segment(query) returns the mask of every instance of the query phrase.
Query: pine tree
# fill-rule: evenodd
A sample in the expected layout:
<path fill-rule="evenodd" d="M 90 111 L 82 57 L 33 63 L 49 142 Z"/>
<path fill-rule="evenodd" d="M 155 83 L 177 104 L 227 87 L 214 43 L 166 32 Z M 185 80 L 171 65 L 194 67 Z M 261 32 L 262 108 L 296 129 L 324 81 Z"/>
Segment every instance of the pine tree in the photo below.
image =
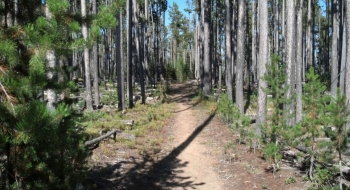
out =
<path fill-rule="evenodd" d="M 337 150 L 339 159 L 339 168 L 342 168 L 342 153 L 345 148 L 348 141 L 346 126 L 345 126 L 348 121 L 348 118 L 350 114 L 346 104 L 346 98 L 339 88 L 337 90 L 337 94 L 336 98 L 332 97 L 330 104 L 326 107 L 326 110 L 328 114 L 326 120 L 326 122 L 330 127 L 327 128 L 327 133 L 330 137 L 336 150 Z M 343 176 L 341 170 L 340 171 L 340 189 L 342 189 L 342 180 Z M 332 127 L 336 130 L 332 130 L 331 128 Z"/>
<path fill-rule="evenodd" d="M 280 58 L 277 54 L 273 54 L 271 58 L 271 65 L 266 64 L 267 72 L 262 79 L 268 84 L 268 88 L 263 89 L 266 94 L 272 95 L 271 99 L 273 110 L 269 117 L 269 121 L 262 130 L 265 136 L 265 140 L 268 144 L 264 150 L 265 158 L 272 160 L 273 164 L 273 171 L 275 172 L 279 167 L 279 162 L 282 157 L 279 152 L 284 142 L 284 135 L 287 130 L 286 121 L 287 117 L 286 112 L 283 108 L 283 106 L 291 101 L 285 95 L 290 87 L 285 85 L 287 77 L 286 72 L 286 68 L 284 64 L 280 65 Z"/>
<path fill-rule="evenodd" d="M 323 148 L 320 146 L 329 146 L 325 143 L 317 142 L 317 138 L 323 135 L 323 131 L 321 127 L 325 122 L 325 110 L 327 102 L 329 102 L 329 96 L 323 94 L 325 93 L 326 87 L 320 80 L 318 75 L 315 73 L 313 68 L 310 68 L 308 73 L 306 74 L 307 82 L 304 87 L 303 105 L 304 107 L 304 116 L 302 122 L 302 130 L 304 135 L 300 141 L 307 147 L 311 147 L 310 152 L 309 151 L 310 157 L 309 176 L 312 181 L 313 179 L 315 163 L 316 159 L 322 157 L 318 151 L 318 149 Z"/>

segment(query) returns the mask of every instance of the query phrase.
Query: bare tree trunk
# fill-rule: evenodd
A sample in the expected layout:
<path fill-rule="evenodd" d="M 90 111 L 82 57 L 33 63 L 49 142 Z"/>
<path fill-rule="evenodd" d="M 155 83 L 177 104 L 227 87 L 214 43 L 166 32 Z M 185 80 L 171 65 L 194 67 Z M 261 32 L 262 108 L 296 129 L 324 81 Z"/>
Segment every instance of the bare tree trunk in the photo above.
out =
<path fill-rule="evenodd" d="M 275 6 L 274 4 L 275 9 L 274 20 L 274 53 L 278 54 L 279 50 L 279 29 L 278 31 L 279 25 L 279 0 L 275 0 Z"/>
<path fill-rule="evenodd" d="M 257 79 L 257 75 L 256 68 L 257 68 L 256 63 L 256 35 L 257 35 L 255 19 L 256 17 L 256 6 L 255 4 L 256 0 L 253 0 L 252 5 L 252 48 L 251 46 L 252 50 L 252 71 L 251 71 L 253 74 L 253 83 L 256 83 Z"/>
<path fill-rule="evenodd" d="M 313 52 L 312 47 L 312 22 L 311 18 L 312 10 L 311 6 L 312 4 L 312 0 L 308 0 L 308 7 L 307 24 L 307 42 L 306 47 L 307 59 L 307 63 L 306 65 L 308 70 L 312 65 L 313 67 L 313 61 L 312 56 Z"/>
<path fill-rule="evenodd" d="M 243 67 L 245 60 L 245 28 L 244 24 L 245 14 L 246 5 L 245 0 L 238 0 L 238 25 L 237 30 L 238 28 L 237 39 L 237 54 L 236 65 L 237 63 L 236 72 L 236 81 L 235 79 L 236 87 L 235 94 L 236 101 L 236 105 L 237 105 L 240 112 L 242 114 L 244 113 L 243 96 Z"/>
<path fill-rule="evenodd" d="M 345 89 L 345 93 L 347 100 L 347 105 L 349 110 L 350 108 L 350 0 L 345 0 L 345 17 L 346 35 L 346 64 Z M 349 130 L 349 123 L 347 123 L 347 126 Z"/>
<path fill-rule="evenodd" d="M 341 90 L 342 93 L 345 93 L 345 75 L 346 59 L 346 45 L 347 47 L 346 38 L 346 25 L 344 28 L 343 26 L 342 42 L 342 44 L 341 49 L 342 47 L 341 54 L 341 62 L 340 73 L 339 86 Z M 344 24 L 342 25 L 344 26 L 345 22 L 344 20 L 343 22 Z"/>
<path fill-rule="evenodd" d="M 86 98 L 86 106 L 87 110 L 92 111 L 92 99 L 91 86 L 90 71 L 89 52 L 87 45 L 84 45 L 84 62 L 85 72 Z M 82 34 L 85 42 L 87 42 L 88 35 L 88 31 L 86 21 L 86 3 L 85 1 L 81 1 L 81 12 L 83 20 L 82 25 Z"/>
<path fill-rule="evenodd" d="M 149 20 L 148 9 L 148 0 L 145 0 L 145 11 L 144 9 L 146 21 L 144 30 L 145 32 L 145 43 L 143 44 L 144 46 L 144 55 L 146 55 L 147 56 L 143 56 L 144 60 L 145 77 L 146 85 L 148 85 L 149 79 L 149 67 L 148 65 L 149 61 L 149 57 L 148 48 L 150 40 L 150 30 L 149 23 L 148 18 Z"/>
<path fill-rule="evenodd" d="M 294 77 L 295 78 L 294 72 L 295 46 L 294 47 L 295 41 L 295 0 L 288 0 L 286 5 L 287 9 L 286 16 L 287 16 L 286 33 L 286 47 L 285 45 L 286 53 L 286 63 L 287 79 L 286 83 L 288 87 L 289 87 L 287 92 L 286 93 L 286 97 L 289 101 L 291 99 L 295 89 Z M 290 126 L 294 125 L 295 121 L 294 116 L 293 118 L 294 112 L 294 101 L 291 101 L 291 103 L 287 103 L 285 107 L 287 112 L 287 125 Z"/>
<path fill-rule="evenodd" d="M 92 55 L 93 53 L 93 60 L 92 67 L 93 77 L 94 97 L 94 103 L 97 107 L 100 103 L 99 92 L 99 77 L 98 72 L 99 74 L 98 67 L 98 55 L 97 46 L 97 42 L 95 42 L 93 46 Z M 97 11 L 96 0 L 93 0 L 92 2 L 93 14 L 96 15 L 97 13 Z"/>
<path fill-rule="evenodd" d="M 200 78 L 200 48 L 199 37 L 199 33 L 200 27 L 199 29 L 199 24 L 196 24 L 196 43 L 195 41 L 196 45 L 196 51 L 195 55 L 196 57 L 195 62 L 196 60 L 195 65 L 195 77 L 198 81 Z"/>
<path fill-rule="evenodd" d="M 118 88 L 118 109 L 121 110 L 125 110 L 125 102 L 124 83 L 124 72 L 123 53 L 123 26 L 122 21 L 123 23 L 122 14 L 122 10 L 120 10 L 120 11 L 117 15 L 118 24 L 116 30 L 116 49 L 117 51 L 116 56 L 117 66 L 117 70 L 118 84 L 117 82 Z"/>
<path fill-rule="evenodd" d="M 203 65 L 203 85 L 203 93 L 206 95 L 210 95 L 211 91 L 211 82 L 212 84 L 211 77 L 211 65 L 210 60 L 211 56 L 210 47 L 210 29 L 211 17 L 211 13 L 210 8 L 211 0 L 202 0 L 203 4 L 204 12 L 204 32 L 203 36 L 204 40 L 204 53 L 203 58 L 204 56 Z"/>
<path fill-rule="evenodd" d="M 233 91 L 232 82 L 233 82 L 232 75 L 232 71 L 231 73 L 232 67 L 232 60 L 231 41 L 232 43 L 231 34 L 231 12 L 230 14 L 231 8 L 231 4 L 230 0 L 225 0 L 225 10 L 226 8 L 225 15 L 226 13 L 225 22 L 225 35 L 226 47 L 225 51 L 226 73 L 226 84 L 227 92 L 229 100 L 233 101 Z"/>
<path fill-rule="evenodd" d="M 138 16 L 139 16 L 137 12 L 139 9 L 138 4 L 137 6 L 136 0 L 133 0 L 134 12 L 135 21 L 136 29 L 136 37 L 135 35 L 136 41 L 136 50 L 138 54 L 137 56 L 138 58 L 139 76 L 141 91 L 141 100 L 142 104 L 145 104 L 145 93 L 144 76 L 144 69 L 142 63 L 141 50 L 140 46 L 141 48 L 140 32 L 140 28 Z"/>
<path fill-rule="evenodd" d="M 267 0 L 259 0 L 259 52 L 259 56 L 258 63 L 259 61 L 258 70 L 258 92 L 257 109 L 256 130 L 256 134 L 257 136 L 261 136 L 261 128 L 259 127 L 265 123 L 266 119 L 266 103 L 267 99 L 266 94 L 263 90 L 267 87 L 267 84 L 262 78 L 266 72 L 266 65 L 268 61 L 268 11 Z"/>
<path fill-rule="evenodd" d="M 302 46 L 303 42 L 302 37 L 303 39 L 303 24 L 302 20 L 303 16 L 303 0 L 300 0 L 299 3 L 297 15 L 297 28 L 296 26 L 297 32 L 297 36 L 296 41 L 297 39 L 297 44 L 296 51 L 297 49 L 296 56 L 296 83 L 296 122 L 300 122 L 302 119 L 302 76 L 303 56 L 303 48 Z"/>
<path fill-rule="evenodd" d="M 128 87 L 128 94 L 129 104 L 129 108 L 132 108 L 133 106 L 133 92 L 132 75 L 133 71 L 132 58 L 132 31 L 133 27 L 132 18 L 132 0 L 128 0 L 127 5 L 127 14 L 128 26 L 128 30 L 127 41 L 128 39 L 127 46 L 127 55 L 128 69 L 127 67 L 128 75 L 127 81 Z"/>
<path fill-rule="evenodd" d="M 338 76 L 338 66 L 339 61 L 338 56 L 339 48 L 339 18 L 340 14 L 339 7 L 340 7 L 339 2 L 340 4 L 339 0 L 333 0 L 332 5 L 332 16 L 333 20 L 332 39 L 332 44 L 331 63 L 331 94 L 334 98 L 335 97 L 337 96 Z"/>
<path fill-rule="evenodd" d="M 47 76 L 48 83 L 51 84 L 50 86 L 55 82 L 56 76 L 57 73 L 55 72 L 56 64 L 56 60 L 55 51 L 53 50 L 47 50 L 46 53 L 46 65 L 48 70 L 46 74 Z M 55 105 L 57 97 L 57 95 L 54 89 L 50 87 L 45 91 L 47 92 L 47 107 L 52 113 L 55 109 Z M 45 15 L 47 19 L 47 20 L 51 20 L 52 16 L 52 15 L 49 9 L 49 5 L 46 5 L 45 11 Z"/>

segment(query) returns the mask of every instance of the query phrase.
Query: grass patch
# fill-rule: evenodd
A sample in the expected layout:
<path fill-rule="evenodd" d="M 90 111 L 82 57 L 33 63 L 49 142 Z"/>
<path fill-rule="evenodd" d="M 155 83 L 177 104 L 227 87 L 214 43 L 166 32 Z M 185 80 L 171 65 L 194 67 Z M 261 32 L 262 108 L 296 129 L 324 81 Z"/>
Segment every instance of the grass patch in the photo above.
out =
<path fill-rule="evenodd" d="M 167 122 L 167 119 L 172 116 L 175 105 L 176 104 L 172 103 L 168 104 L 142 105 L 137 105 L 132 109 L 128 110 L 125 115 L 119 113 L 111 114 L 100 110 L 91 112 L 85 112 L 82 117 L 78 120 L 77 125 L 84 127 L 86 133 L 92 136 L 93 138 L 101 135 L 99 133 L 101 130 L 118 129 L 126 133 L 131 134 L 138 138 L 134 141 L 125 139 L 121 137 L 116 138 L 116 143 L 127 147 L 131 149 L 139 149 L 139 152 L 145 152 L 148 150 L 157 148 L 163 141 L 162 133 L 160 132 Z M 134 125 L 131 127 L 122 123 L 121 120 L 134 120 Z M 110 153 L 103 151 L 106 155 Z"/>

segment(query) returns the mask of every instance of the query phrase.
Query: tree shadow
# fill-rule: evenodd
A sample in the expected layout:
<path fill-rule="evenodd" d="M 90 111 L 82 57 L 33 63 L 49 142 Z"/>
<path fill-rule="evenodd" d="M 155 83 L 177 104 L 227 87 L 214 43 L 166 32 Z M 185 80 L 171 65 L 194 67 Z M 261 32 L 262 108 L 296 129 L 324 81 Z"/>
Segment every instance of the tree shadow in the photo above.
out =
<path fill-rule="evenodd" d="M 182 177 L 184 172 L 183 168 L 187 167 L 188 163 L 177 158 L 181 152 L 183 152 L 188 146 L 202 131 L 210 122 L 214 118 L 215 114 L 212 114 L 200 125 L 196 129 L 186 140 L 168 154 L 162 155 L 161 151 L 155 154 L 153 153 L 146 153 L 142 155 L 142 159 L 130 158 L 133 160 L 126 162 L 120 162 L 113 164 L 108 164 L 102 167 L 96 167 L 90 171 L 90 177 L 88 178 L 89 182 L 95 184 L 94 189 L 121 189 L 154 190 L 178 188 L 189 189 L 199 189 L 206 182 L 201 182 L 197 183 L 191 180 L 191 176 Z M 124 169 L 124 165 L 133 165 L 125 174 Z"/>

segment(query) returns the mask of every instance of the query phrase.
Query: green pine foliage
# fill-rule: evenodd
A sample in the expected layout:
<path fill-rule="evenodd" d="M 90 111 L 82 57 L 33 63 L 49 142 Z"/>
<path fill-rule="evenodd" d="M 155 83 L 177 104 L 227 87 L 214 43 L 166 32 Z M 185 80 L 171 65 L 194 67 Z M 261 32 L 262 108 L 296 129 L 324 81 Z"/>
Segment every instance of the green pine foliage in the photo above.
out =
<path fill-rule="evenodd" d="M 87 138 L 83 132 L 76 128 L 76 117 L 72 110 L 71 105 L 65 103 L 65 99 L 57 102 L 55 111 L 49 111 L 44 100 L 44 91 L 49 88 L 55 90 L 57 94 L 73 90 L 76 86 L 67 80 L 69 73 L 74 70 L 64 61 L 66 57 L 70 56 L 73 48 L 78 49 L 80 28 L 81 17 L 69 13 L 70 2 L 66 0 L 46 0 L 52 14 L 50 21 L 46 18 L 43 4 L 39 1 L 32 1 L 28 0 L 19 5 L 18 24 L 10 27 L 1 23 L 0 28 L 0 161 L 0 189 L 74 189 L 77 184 L 83 181 L 86 172 L 85 161 L 88 155 L 83 144 Z M 64 79 L 58 82 L 57 77 L 52 81 L 47 81 L 46 53 L 49 49 L 54 51 L 57 59 L 61 59 L 64 64 L 63 68 L 54 68 L 54 72 L 60 72 Z M 99 27 L 109 28 L 115 26 L 116 22 L 113 12 L 121 2 L 115 1 L 115 6 L 101 8 L 101 14 L 95 18 L 88 18 L 89 22 L 100 19 L 104 20 L 96 22 Z M 3 20 L 2 16 L 4 9 L 0 7 L 0 19 Z M 76 38 L 72 38 L 73 33 L 77 33 Z"/>
<path fill-rule="evenodd" d="M 276 172 L 279 168 L 279 163 L 282 157 L 280 151 L 284 144 L 284 134 L 288 134 L 289 130 L 286 125 L 286 114 L 283 106 L 292 100 L 286 98 L 285 95 L 289 88 L 289 86 L 286 86 L 286 74 L 285 65 L 280 63 L 280 57 L 274 53 L 271 58 L 271 64 L 266 64 L 267 72 L 263 78 L 268 84 L 268 88 L 262 89 L 268 94 L 273 96 L 270 100 L 272 104 L 272 113 L 268 115 L 269 120 L 262 129 L 264 133 L 265 138 L 263 139 L 267 144 L 264 150 L 264 155 L 265 159 L 271 161 L 273 168 L 273 172 Z"/>
<path fill-rule="evenodd" d="M 253 146 L 254 141 L 252 141 L 256 138 L 254 132 L 254 131 L 250 126 L 251 121 L 250 118 L 242 114 L 241 114 L 236 105 L 229 100 L 227 94 L 223 94 L 219 97 L 219 101 L 217 111 L 219 118 L 225 123 L 230 124 L 232 130 L 239 132 L 240 136 L 239 143 L 246 143 L 250 145 L 251 146 Z"/>
<path fill-rule="evenodd" d="M 176 67 L 176 80 L 180 82 L 183 82 L 189 79 L 190 75 L 190 69 L 189 64 L 184 63 L 182 59 L 178 59 L 180 60 L 177 60 Z"/>
<path fill-rule="evenodd" d="M 263 90 L 268 94 L 273 96 L 270 100 L 272 104 L 272 112 L 269 116 L 269 121 L 263 129 L 264 134 L 267 142 L 276 143 L 281 137 L 284 127 L 285 129 L 286 114 L 283 108 L 285 104 L 291 102 L 285 97 L 285 93 L 288 91 L 289 87 L 285 85 L 286 81 L 286 74 L 285 65 L 280 63 L 280 57 L 274 53 L 271 58 L 271 64 L 266 65 L 267 69 L 267 73 L 264 75 L 263 79 L 268 83 L 269 87 Z"/>
<path fill-rule="evenodd" d="M 327 137 L 328 136 L 329 136 L 334 144 L 334 146 L 338 152 L 340 157 L 341 157 L 341 153 L 344 149 L 345 148 L 348 141 L 347 136 L 347 132 L 345 129 L 345 125 L 348 121 L 349 113 L 350 115 L 348 108 L 347 109 L 346 99 L 345 95 L 343 95 L 339 88 L 337 91 L 337 97 L 335 98 L 332 97 L 330 104 L 326 107 L 327 114 L 326 121 L 329 127 L 326 128 Z"/>
<path fill-rule="evenodd" d="M 303 107 L 303 119 L 301 123 L 301 131 L 303 135 L 297 138 L 298 139 L 298 143 L 306 147 L 310 147 L 308 152 L 310 157 L 306 163 L 309 168 L 309 177 L 312 181 L 316 175 L 317 178 L 317 171 L 322 171 L 322 168 L 317 167 L 322 165 L 315 163 L 328 163 L 333 157 L 333 155 L 328 153 L 332 151 L 332 143 L 317 139 L 325 136 L 325 129 L 327 114 L 326 109 L 327 105 L 330 101 L 330 95 L 325 95 L 326 87 L 320 80 L 318 75 L 315 72 L 313 68 L 310 68 L 308 73 L 306 74 L 307 82 L 304 86 Z"/>

